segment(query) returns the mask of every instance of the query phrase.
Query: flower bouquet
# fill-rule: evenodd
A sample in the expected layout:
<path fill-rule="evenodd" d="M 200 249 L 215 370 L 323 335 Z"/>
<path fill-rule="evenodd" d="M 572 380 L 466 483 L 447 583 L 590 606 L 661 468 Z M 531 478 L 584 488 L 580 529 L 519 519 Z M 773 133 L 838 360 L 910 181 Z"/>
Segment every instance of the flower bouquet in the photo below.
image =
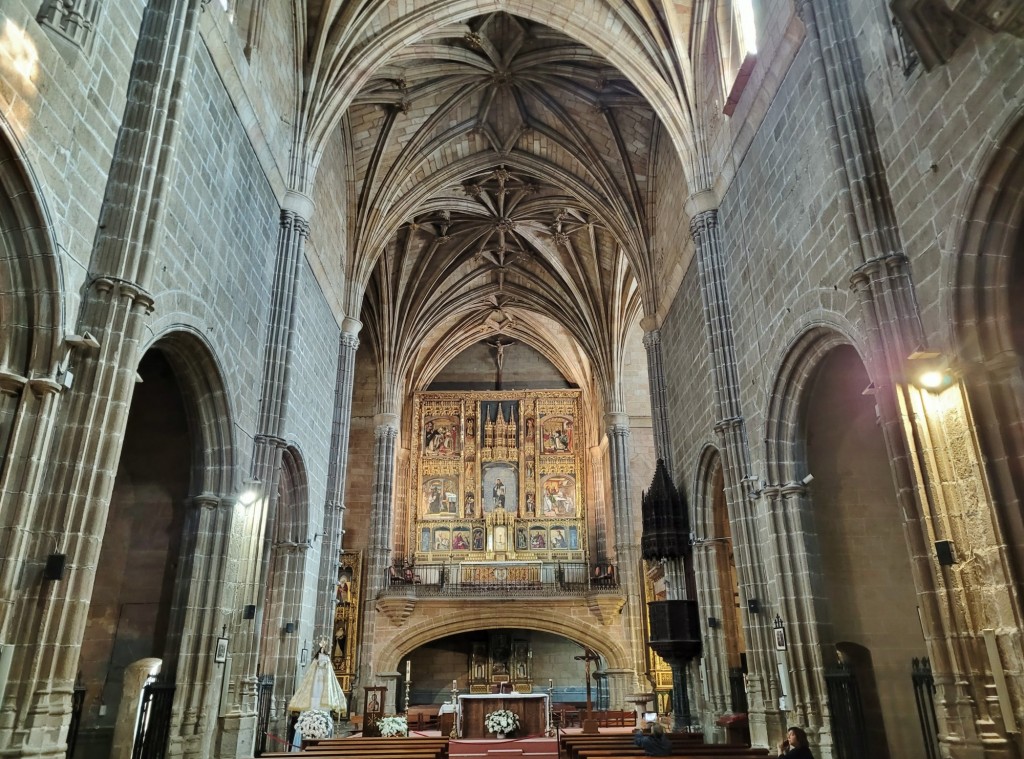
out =
<path fill-rule="evenodd" d="M 485 715 L 485 727 L 490 732 L 497 733 L 500 738 L 511 733 L 518 729 L 519 725 L 519 719 L 518 715 L 511 711 L 506 709 L 500 709 Z"/>
<path fill-rule="evenodd" d="M 376 724 L 382 737 L 389 737 L 408 736 L 408 727 L 407 718 L 400 716 L 387 716 L 377 721 Z"/>
<path fill-rule="evenodd" d="M 334 722 L 330 712 L 315 709 L 301 712 L 295 724 L 295 729 L 300 732 L 302 740 L 318 740 L 332 737 L 334 730 Z"/>

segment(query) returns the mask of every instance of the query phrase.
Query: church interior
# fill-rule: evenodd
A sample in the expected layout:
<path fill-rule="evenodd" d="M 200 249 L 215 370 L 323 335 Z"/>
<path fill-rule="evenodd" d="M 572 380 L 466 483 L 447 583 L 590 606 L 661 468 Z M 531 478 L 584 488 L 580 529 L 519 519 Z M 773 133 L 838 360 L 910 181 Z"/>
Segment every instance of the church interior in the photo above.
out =
<path fill-rule="evenodd" d="M 338 731 L 371 733 L 390 714 L 444 735 L 490 699 L 524 704 L 522 733 L 651 718 L 671 731 L 774 755 L 789 726 L 802 726 L 818 759 L 1011 759 L 1024 756 L 1024 111 L 1024 2 L 1001 0 L 5 0 L 0 5 L 0 758 L 250 757 L 286 750 L 318 666 L 340 684 L 345 704 L 329 710 Z"/>

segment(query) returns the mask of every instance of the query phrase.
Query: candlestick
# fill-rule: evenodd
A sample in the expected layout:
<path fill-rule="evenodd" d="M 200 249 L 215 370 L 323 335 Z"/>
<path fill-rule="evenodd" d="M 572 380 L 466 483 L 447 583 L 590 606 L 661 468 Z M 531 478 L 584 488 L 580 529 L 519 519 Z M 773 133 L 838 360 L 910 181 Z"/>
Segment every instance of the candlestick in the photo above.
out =
<path fill-rule="evenodd" d="M 407 660 L 406 663 L 406 671 L 405 675 L 407 680 L 409 680 L 411 676 L 411 660 Z"/>

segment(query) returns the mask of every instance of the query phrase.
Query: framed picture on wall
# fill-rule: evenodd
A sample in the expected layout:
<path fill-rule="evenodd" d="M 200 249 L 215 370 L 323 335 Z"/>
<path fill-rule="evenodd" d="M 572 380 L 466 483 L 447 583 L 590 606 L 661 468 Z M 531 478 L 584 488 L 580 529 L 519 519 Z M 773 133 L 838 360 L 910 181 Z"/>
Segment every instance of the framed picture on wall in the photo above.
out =
<path fill-rule="evenodd" d="M 229 638 L 225 637 L 218 637 L 215 649 L 215 663 L 225 663 L 227 658 Z"/>

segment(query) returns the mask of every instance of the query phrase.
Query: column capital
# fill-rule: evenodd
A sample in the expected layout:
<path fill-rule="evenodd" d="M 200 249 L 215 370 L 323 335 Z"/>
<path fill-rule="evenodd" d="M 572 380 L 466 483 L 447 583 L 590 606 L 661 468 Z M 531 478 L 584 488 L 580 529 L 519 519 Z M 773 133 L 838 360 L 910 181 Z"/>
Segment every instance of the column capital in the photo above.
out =
<path fill-rule="evenodd" d="M 349 337 L 356 338 L 363 325 L 359 320 L 348 317 L 343 317 L 341 328 L 344 336 Z"/>
<path fill-rule="evenodd" d="M 383 427 L 388 427 L 397 430 L 398 426 L 398 414 L 386 412 L 384 413 L 379 413 L 374 415 L 373 420 L 374 426 L 377 430 Z"/>
<path fill-rule="evenodd" d="M 662 318 L 657 312 L 643 317 L 640 321 L 640 327 L 646 333 L 659 332 L 662 321 Z"/>
<path fill-rule="evenodd" d="M 643 344 L 648 351 L 660 347 L 661 343 L 661 338 L 660 329 L 654 327 L 653 329 L 646 331 L 643 337 Z"/>
<path fill-rule="evenodd" d="M 287 190 L 281 204 L 281 208 L 282 212 L 289 212 L 302 219 L 308 223 L 312 219 L 315 208 L 315 204 L 311 197 L 303 193 L 292 190 Z"/>
<path fill-rule="evenodd" d="M 695 217 L 703 213 L 710 211 L 716 212 L 720 204 L 718 196 L 712 190 L 703 190 L 692 195 L 688 198 L 685 205 L 685 209 L 688 215 Z"/>
<path fill-rule="evenodd" d="M 613 429 L 623 429 L 628 433 L 630 426 L 630 418 L 628 414 L 621 412 L 609 412 L 604 415 L 604 422 L 609 431 Z"/>
<path fill-rule="evenodd" d="M 708 209 L 700 212 L 692 216 L 690 222 L 690 232 L 692 237 L 696 240 L 703 234 L 709 230 L 717 228 L 718 224 L 718 209 Z"/>

